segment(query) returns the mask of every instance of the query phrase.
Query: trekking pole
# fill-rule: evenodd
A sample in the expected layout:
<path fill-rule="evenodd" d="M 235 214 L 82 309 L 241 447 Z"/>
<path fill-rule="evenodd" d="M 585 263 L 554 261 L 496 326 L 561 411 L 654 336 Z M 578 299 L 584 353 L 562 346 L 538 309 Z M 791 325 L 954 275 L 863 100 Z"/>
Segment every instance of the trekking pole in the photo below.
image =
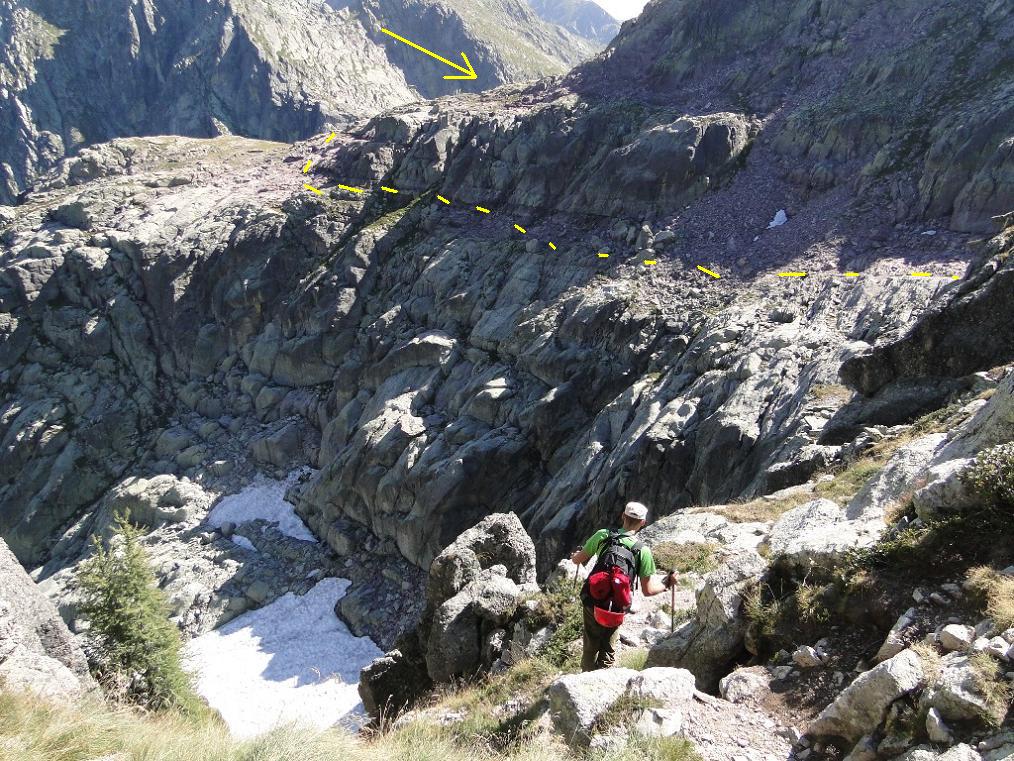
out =
<path fill-rule="evenodd" d="M 579 579 L 581 567 L 579 564 L 575 564 L 574 590 L 576 591 L 579 586 Z"/>
<path fill-rule="evenodd" d="M 675 570 L 671 571 L 669 576 L 670 584 L 670 593 L 671 597 L 670 608 L 670 634 L 674 634 L 675 624 L 675 589 L 674 576 Z"/>

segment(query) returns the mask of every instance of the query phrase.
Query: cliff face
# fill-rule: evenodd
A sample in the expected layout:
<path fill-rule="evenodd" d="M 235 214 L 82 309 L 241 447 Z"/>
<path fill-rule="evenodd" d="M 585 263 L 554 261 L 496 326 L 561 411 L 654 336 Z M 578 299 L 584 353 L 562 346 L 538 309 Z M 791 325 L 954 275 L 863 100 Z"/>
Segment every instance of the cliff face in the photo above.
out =
<path fill-rule="evenodd" d="M 68 3 L 49 0 L 4 0 L 0 5 L 0 202 L 9 203 L 67 153 L 120 136 L 170 134 L 206 137 L 234 133 L 262 139 L 289 141 L 306 137 L 330 126 L 340 127 L 418 97 L 412 85 L 428 96 L 458 91 L 464 84 L 444 81 L 438 63 L 381 35 L 381 20 L 436 45 L 435 51 L 456 59 L 465 50 L 481 70 L 481 79 L 464 87 L 490 87 L 511 81 L 561 73 L 593 51 L 584 41 L 540 20 L 518 0 L 485 4 L 397 0 L 326 4 L 321 0 L 276 3 L 269 0 L 230 0 L 128 3 L 121 0 Z M 490 26 L 477 19 L 497 19 Z"/>
<path fill-rule="evenodd" d="M 565 79 L 395 108 L 335 140 L 288 146 L 241 140 L 129 139 L 85 150 L 20 206 L 3 210 L 3 409 L 0 418 L 0 529 L 23 561 L 45 561 L 62 531 L 84 536 L 91 504 L 125 476 L 171 472 L 214 485 L 224 457 L 277 469 L 308 463 L 317 471 L 291 494 L 310 526 L 342 553 L 350 527 L 364 527 L 421 567 L 462 530 L 490 512 L 516 511 L 536 538 L 544 564 L 635 497 L 661 511 L 771 492 L 838 461 L 863 426 L 897 423 L 942 403 L 976 370 L 1010 357 L 1009 341 L 958 364 L 890 374 L 864 398 L 822 392 L 837 382 L 841 366 L 966 299 L 989 299 L 998 329 L 1009 310 L 995 286 L 1009 271 L 1009 240 L 997 239 L 990 267 L 965 245 L 1011 203 L 1009 121 L 1002 121 L 1013 19 L 1007 4 L 846 2 L 708 3 L 654 2 L 603 55 Z M 370 193 L 306 192 L 300 166 L 312 156 L 311 184 L 359 186 Z M 783 271 L 807 271 L 807 279 L 778 278 Z M 959 352 L 963 336 L 954 334 L 947 351 Z M 767 228 L 780 210 L 788 223 Z"/>

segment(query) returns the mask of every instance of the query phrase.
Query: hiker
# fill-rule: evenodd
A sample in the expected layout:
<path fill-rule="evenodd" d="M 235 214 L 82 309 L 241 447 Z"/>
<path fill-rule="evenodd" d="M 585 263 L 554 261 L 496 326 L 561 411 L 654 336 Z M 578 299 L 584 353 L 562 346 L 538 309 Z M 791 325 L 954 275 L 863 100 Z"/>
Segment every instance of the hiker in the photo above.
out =
<path fill-rule="evenodd" d="M 640 579 L 641 592 L 646 596 L 653 596 L 669 590 L 674 582 L 674 572 L 670 572 L 661 582 L 652 575 L 656 572 L 654 559 L 649 548 L 636 541 L 634 536 L 646 523 L 648 508 L 641 503 L 629 502 L 622 515 L 622 530 L 600 529 L 570 558 L 576 565 L 583 565 L 594 556 L 599 558 L 581 589 L 584 625 L 582 672 L 609 667 L 614 664 L 619 627 L 630 608 L 634 579 Z"/>

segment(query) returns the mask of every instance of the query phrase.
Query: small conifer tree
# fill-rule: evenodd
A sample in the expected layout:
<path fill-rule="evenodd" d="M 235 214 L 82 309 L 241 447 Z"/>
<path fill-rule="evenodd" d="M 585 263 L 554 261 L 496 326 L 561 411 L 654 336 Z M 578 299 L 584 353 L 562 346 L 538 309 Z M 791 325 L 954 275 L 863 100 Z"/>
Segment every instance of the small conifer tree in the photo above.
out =
<path fill-rule="evenodd" d="M 79 609 L 91 625 L 88 633 L 99 654 L 93 667 L 100 682 L 126 700 L 152 710 L 175 708 L 191 713 L 201 710 L 201 704 L 181 663 L 181 640 L 178 630 L 169 619 L 168 605 L 156 581 L 139 538 L 140 531 L 130 524 L 126 514 L 116 518 L 116 531 L 107 548 L 98 537 L 93 537 L 94 555 L 84 563 L 78 575 L 83 598 Z"/>

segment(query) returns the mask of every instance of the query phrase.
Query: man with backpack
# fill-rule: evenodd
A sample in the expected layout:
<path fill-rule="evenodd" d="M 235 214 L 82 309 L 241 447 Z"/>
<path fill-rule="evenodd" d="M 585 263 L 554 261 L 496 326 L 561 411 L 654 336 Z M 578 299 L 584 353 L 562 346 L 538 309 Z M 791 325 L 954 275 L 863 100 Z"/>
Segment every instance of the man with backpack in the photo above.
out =
<path fill-rule="evenodd" d="M 634 535 L 645 525 L 648 512 L 647 507 L 637 502 L 630 502 L 625 507 L 622 517 L 622 530 L 600 529 L 570 558 L 576 565 L 583 565 L 597 555 L 597 560 L 581 591 L 584 613 L 584 626 L 582 672 L 613 666 L 619 629 L 625 615 L 630 609 L 635 579 L 639 579 L 642 592 L 645 596 L 653 596 L 669 590 L 674 582 L 674 573 L 670 572 L 662 582 L 653 577 L 656 567 L 650 549 L 635 540 Z"/>

